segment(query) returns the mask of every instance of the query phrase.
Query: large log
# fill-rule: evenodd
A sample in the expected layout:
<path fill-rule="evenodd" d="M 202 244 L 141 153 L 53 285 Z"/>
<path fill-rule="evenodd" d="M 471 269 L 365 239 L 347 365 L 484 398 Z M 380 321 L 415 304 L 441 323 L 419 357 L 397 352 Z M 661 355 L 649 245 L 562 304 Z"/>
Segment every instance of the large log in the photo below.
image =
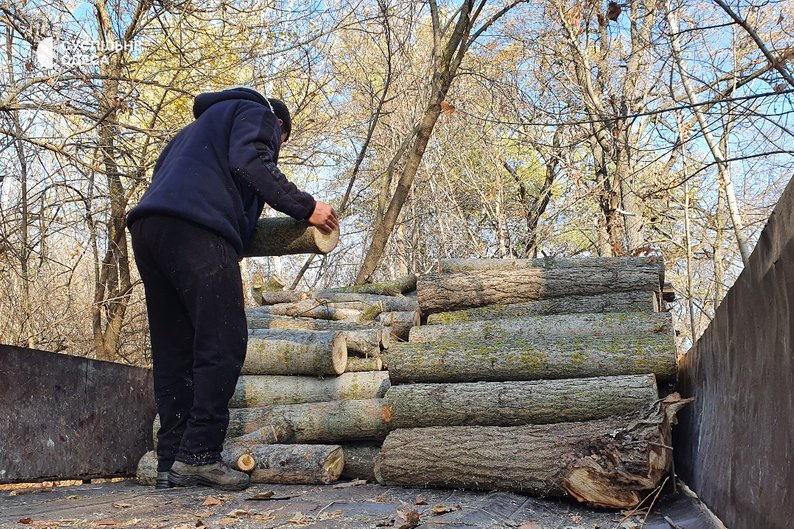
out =
<path fill-rule="evenodd" d="M 291 484 L 328 484 L 338 479 L 344 466 L 344 453 L 339 445 L 307 445 L 296 444 L 282 445 L 276 444 L 245 447 L 234 446 L 227 444 L 222 453 L 223 461 L 233 468 L 251 473 L 251 483 Z M 145 453 L 139 462 L 136 477 L 140 485 L 153 485 L 156 479 L 157 459 L 155 451 Z M 241 468 L 238 461 L 246 460 L 245 468 Z"/>
<path fill-rule="evenodd" d="M 415 382 L 460 382 L 553 379 L 654 373 L 659 379 L 670 380 L 676 375 L 675 341 L 669 333 L 633 337 L 621 336 L 597 336 L 571 339 L 563 337 L 528 339 L 490 339 L 479 342 L 462 339 L 441 340 L 425 343 L 396 343 L 390 349 L 386 360 L 392 383 Z"/>
<path fill-rule="evenodd" d="M 419 310 L 419 306 L 418 302 L 415 298 L 402 296 L 402 295 L 395 296 L 372 294 L 322 291 L 314 294 L 314 299 L 337 303 L 341 303 L 358 302 L 381 307 L 383 311 L 391 312 L 396 311 L 415 311 Z"/>
<path fill-rule="evenodd" d="M 227 436 L 237 436 L 257 430 L 263 425 L 287 422 L 294 436 L 287 442 L 298 443 L 338 443 L 350 441 L 378 441 L 383 439 L 388 432 L 391 410 L 382 399 L 367 399 L 365 400 L 352 400 L 272 406 L 260 408 L 244 408 L 230 409 L 230 420 L 227 432 Z"/>
<path fill-rule="evenodd" d="M 254 408 L 263 406 L 344 400 L 354 400 L 382 398 L 389 387 L 388 372 L 348 372 L 335 377 L 320 378 L 301 376 L 244 375 L 239 378 L 234 394 L 228 405 L 233 408 Z"/>
<path fill-rule="evenodd" d="M 656 295 L 653 291 L 630 291 L 624 292 L 600 294 L 585 296 L 571 296 L 503 305 L 492 305 L 456 311 L 442 312 L 429 315 L 427 319 L 427 324 L 445 324 L 484 320 L 500 320 L 508 318 L 574 313 L 653 312 L 657 310 Z"/>
<path fill-rule="evenodd" d="M 418 280 L 417 293 L 420 306 L 424 314 L 477 307 L 494 304 L 507 304 L 576 295 L 589 295 L 640 290 L 659 292 L 660 288 L 658 269 L 650 267 L 646 270 L 605 270 L 587 267 L 557 269 L 527 268 L 504 270 L 485 270 L 468 272 L 432 274 L 421 276 Z"/>
<path fill-rule="evenodd" d="M 254 236 L 244 253 L 245 257 L 273 256 L 310 253 L 319 254 L 326 254 L 333 250 L 338 244 L 340 234 L 338 229 L 327 235 L 304 221 L 300 221 L 287 217 L 259 218 Z"/>
<path fill-rule="evenodd" d="M 279 291 L 267 292 L 262 292 L 259 300 L 255 300 L 261 305 L 271 305 L 285 303 L 293 303 L 312 298 L 310 293 L 298 291 L 284 290 L 277 290 Z"/>
<path fill-rule="evenodd" d="M 236 436 L 227 436 L 227 442 L 232 442 L 237 444 L 250 446 L 258 444 L 275 444 L 290 441 L 294 436 L 292 425 L 282 418 L 276 417 L 272 423 L 266 424 L 261 424 L 259 428 L 242 435 Z M 157 436 L 160 426 L 159 413 L 154 417 L 152 429 L 154 445 L 155 450 L 157 447 Z"/>
<path fill-rule="evenodd" d="M 383 484 L 416 487 L 438 487 L 512 491 L 557 496 L 568 494 L 580 501 L 596 507 L 627 509 L 637 506 L 670 470 L 672 460 L 671 427 L 677 410 L 688 402 L 675 394 L 653 408 L 641 420 L 629 422 L 611 419 L 585 422 L 504 427 L 486 426 L 464 426 L 398 429 L 390 433 L 383 444 L 376 469 L 377 480 Z"/>
<path fill-rule="evenodd" d="M 355 285 L 328 289 L 324 292 L 353 293 L 387 295 L 397 296 L 415 290 L 417 283 L 417 277 L 414 273 L 394 280 L 377 283 Z"/>
<path fill-rule="evenodd" d="M 247 314 L 248 329 L 308 330 L 344 331 L 348 350 L 365 353 L 376 347 L 388 348 L 389 342 L 389 333 L 383 332 L 384 326 L 373 322 L 365 323 L 325 320 L 321 319 L 281 316 L 277 316 L 249 310 Z"/>
<path fill-rule="evenodd" d="M 411 328 L 420 324 L 420 315 L 419 311 L 402 311 L 398 312 L 383 312 L 377 316 L 376 321 L 389 328 L 392 339 L 406 341 L 408 339 Z"/>
<path fill-rule="evenodd" d="M 259 330 L 250 332 L 249 336 L 245 361 L 242 368 L 242 374 L 265 375 L 337 375 L 344 372 L 347 360 L 347 351 L 344 333 L 332 331 L 301 331 Z"/>
<path fill-rule="evenodd" d="M 347 373 L 360 372 L 371 372 L 375 373 L 380 372 L 383 368 L 383 362 L 379 355 L 375 356 L 361 357 L 352 356 L 348 357 L 348 361 L 346 369 Z"/>
<path fill-rule="evenodd" d="M 472 343 L 482 343 L 496 339 L 501 343 L 522 339 L 532 339 L 558 337 L 566 337 L 571 338 L 607 335 L 645 336 L 651 334 L 659 334 L 674 337 L 674 331 L 671 313 L 594 313 L 551 315 L 440 325 L 415 326 L 410 330 L 409 342 L 432 342 L 436 340 L 467 340 Z"/>
<path fill-rule="evenodd" d="M 654 403 L 659 397 L 654 375 L 634 375 L 630 376 L 553 380 L 463 383 L 451 384 L 408 384 L 393 386 L 386 392 L 385 402 L 392 407 L 391 428 L 410 428 L 436 426 L 462 426 L 466 425 L 499 426 L 585 421 L 610 417 L 636 415 Z"/>
<path fill-rule="evenodd" d="M 340 477 L 344 479 L 364 479 L 371 482 L 376 482 L 374 471 L 376 462 L 380 449 L 381 444 L 368 443 L 342 444 L 344 454 L 345 464 L 344 468 Z"/>
<path fill-rule="evenodd" d="M 255 310 L 255 314 L 260 315 L 285 316 L 311 318 L 327 320 L 356 322 L 371 321 L 382 311 L 377 307 L 364 306 L 354 303 L 332 303 L 320 302 L 310 299 L 297 302 L 260 306 Z"/>

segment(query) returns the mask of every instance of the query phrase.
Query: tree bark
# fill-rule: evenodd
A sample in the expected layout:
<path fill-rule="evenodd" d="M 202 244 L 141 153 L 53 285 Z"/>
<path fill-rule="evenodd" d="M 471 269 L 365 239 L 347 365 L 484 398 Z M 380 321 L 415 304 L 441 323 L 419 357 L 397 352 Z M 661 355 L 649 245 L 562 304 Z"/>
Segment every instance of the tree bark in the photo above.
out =
<path fill-rule="evenodd" d="M 439 260 L 438 273 L 470 272 L 488 270 L 510 270 L 532 268 L 554 269 L 593 268 L 601 270 L 620 271 L 624 270 L 633 271 L 658 271 L 660 285 L 664 282 L 665 263 L 662 256 L 646 256 L 642 257 L 597 257 L 579 258 L 551 257 L 528 259 L 471 259 L 449 258 Z"/>
<path fill-rule="evenodd" d="M 265 425 L 283 423 L 288 424 L 292 433 L 292 438 L 284 442 L 301 443 L 337 443 L 351 441 L 380 441 L 388 434 L 391 411 L 382 399 L 367 399 L 274 406 L 259 408 L 239 408 L 230 410 L 230 421 L 226 435 L 233 436 L 245 434 L 256 430 Z"/>
<path fill-rule="evenodd" d="M 385 402 L 392 407 L 392 428 L 411 428 L 435 426 L 514 426 L 519 425 L 585 421 L 618 416 L 637 415 L 659 399 L 654 375 L 635 375 L 628 376 L 553 380 L 467 383 L 449 384 L 405 384 L 391 387 L 386 393 Z"/>
<path fill-rule="evenodd" d="M 419 311 L 401 311 L 399 312 L 382 312 L 376 319 L 390 331 L 383 333 L 390 335 L 388 339 L 396 341 L 408 341 L 410 330 L 415 326 L 420 325 L 421 320 Z"/>
<path fill-rule="evenodd" d="M 427 343 L 396 343 L 389 351 L 387 360 L 391 383 L 416 382 L 455 382 L 553 379 L 654 373 L 659 379 L 672 380 L 676 373 L 675 341 L 669 333 L 634 337 L 624 336 L 597 336 L 573 339 L 565 337 L 542 338 L 490 339 L 483 342 L 473 342 L 468 339 L 439 340 Z"/>
<path fill-rule="evenodd" d="M 314 318 L 305 318 L 269 315 L 260 312 L 248 311 L 248 330 L 268 329 L 279 330 L 303 330 L 336 331 L 344 332 L 348 350 L 365 353 L 376 347 L 388 348 L 390 342 L 388 334 L 382 324 L 325 320 Z"/>
<path fill-rule="evenodd" d="M 673 323 L 671 313 L 656 313 L 594 313 L 549 315 L 486 321 L 477 321 L 445 325 L 431 325 L 412 327 L 408 340 L 415 343 L 442 340 L 467 340 L 473 343 L 485 343 L 496 339 L 501 343 L 508 343 L 517 340 L 533 340 L 556 337 L 577 338 L 581 337 L 625 335 L 631 338 L 656 334 L 661 334 L 673 337 Z"/>
<path fill-rule="evenodd" d="M 344 454 L 345 464 L 344 468 L 340 477 L 344 479 L 365 479 L 371 482 L 376 482 L 374 470 L 375 466 L 375 462 L 380 450 L 380 444 L 366 443 L 357 443 L 355 444 L 346 444 L 342 445 Z"/>
<path fill-rule="evenodd" d="M 367 306 L 363 311 L 360 304 L 356 305 L 349 303 L 324 303 L 308 299 L 294 303 L 285 303 L 262 306 L 252 311 L 256 315 L 265 315 L 299 317 L 338 321 L 358 322 L 374 320 L 375 316 L 381 311 L 377 308 L 372 309 Z"/>
<path fill-rule="evenodd" d="M 393 296 L 398 296 L 416 289 L 417 277 L 415 274 L 411 274 L 392 280 L 379 283 L 371 283 L 328 289 L 322 292 L 327 294 L 336 293 L 348 293 L 369 294 Z"/>
<path fill-rule="evenodd" d="M 249 337 L 246 356 L 241 373 L 249 375 L 338 375 L 344 372 L 347 360 L 347 351 L 344 334 L 337 331 L 299 331 L 259 330 L 251 333 Z"/>
<path fill-rule="evenodd" d="M 434 313 L 428 316 L 427 323 L 431 325 L 470 322 L 481 320 L 500 320 L 512 318 L 546 315 L 577 313 L 610 313 L 633 312 L 654 312 L 656 308 L 656 294 L 651 291 L 631 291 L 624 292 L 600 294 L 585 296 L 571 296 L 504 305 L 492 305 L 464 310 Z"/>
<path fill-rule="evenodd" d="M 661 291 L 658 270 L 605 270 L 589 267 L 578 267 L 565 269 L 543 269 L 535 268 L 504 270 L 488 270 L 469 272 L 424 275 L 419 278 L 417 292 L 421 309 L 424 314 L 477 307 L 493 304 L 507 304 L 576 295 L 590 295 L 641 290 L 646 291 Z"/>
<path fill-rule="evenodd" d="M 378 356 L 371 356 L 367 357 L 349 357 L 346 372 L 351 373 L 355 372 L 364 373 L 370 372 L 379 373 L 383 368 L 383 364 L 382 359 Z"/>
<path fill-rule="evenodd" d="M 358 302 L 377 306 L 381 307 L 383 311 L 414 311 L 419 309 L 418 301 L 414 298 L 411 298 L 400 295 L 386 295 L 322 291 L 315 293 L 314 298 L 335 303 Z"/>
<path fill-rule="evenodd" d="M 293 303 L 312 298 L 311 293 L 286 290 L 281 291 L 267 292 L 262 292 L 257 301 L 260 305 L 272 305 L 286 303 Z"/>
<path fill-rule="evenodd" d="M 326 254 L 330 252 L 337 246 L 340 236 L 339 229 L 329 234 L 325 234 L 315 227 L 311 226 L 305 221 L 296 220 L 289 217 L 270 217 L 259 219 L 254 237 L 243 255 L 247 257 L 274 256 L 311 253 L 316 254 Z"/>
<path fill-rule="evenodd" d="M 628 509 L 638 505 L 669 471 L 672 463 L 671 426 L 677 411 L 691 400 L 682 400 L 676 393 L 648 412 L 642 420 L 629 422 L 612 419 L 575 423 L 502 427 L 492 426 L 465 426 L 398 429 L 389 434 L 383 444 L 376 468 L 376 475 L 381 484 L 414 487 L 439 487 L 490 490 L 506 490 L 556 496 L 570 495 L 579 501 L 597 507 Z"/>
<path fill-rule="evenodd" d="M 387 372 L 347 372 L 337 377 L 320 378 L 297 376 L 244 375 L 239 378 L 235 392 L 229 403 L 230 408 L 253 408 L 266 406 L 342 400 L 353 400 L 382 398 L 390 384 Z"/>

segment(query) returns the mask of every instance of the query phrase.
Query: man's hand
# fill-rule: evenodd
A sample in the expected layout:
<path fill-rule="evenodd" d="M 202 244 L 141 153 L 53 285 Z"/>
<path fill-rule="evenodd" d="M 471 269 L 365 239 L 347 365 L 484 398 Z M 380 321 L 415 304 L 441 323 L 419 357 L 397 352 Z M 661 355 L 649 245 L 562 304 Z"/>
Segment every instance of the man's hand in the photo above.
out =
<path fill-rule="evenodd" d="M 330 233 L 339 228 L 339 222 L 336 214 L 333 208 L 325 202 L 317 201 L 314 211 L 308 219 L 309 224 L 316 227 L 325 233 Z"/>

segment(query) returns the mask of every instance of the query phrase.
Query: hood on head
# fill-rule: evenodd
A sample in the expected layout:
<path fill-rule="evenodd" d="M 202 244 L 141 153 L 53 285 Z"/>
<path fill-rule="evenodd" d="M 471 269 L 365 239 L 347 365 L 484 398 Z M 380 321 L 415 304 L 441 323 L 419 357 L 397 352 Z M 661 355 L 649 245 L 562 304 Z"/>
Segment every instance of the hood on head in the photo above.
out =
<path fill-rule="evenodd" d="M 247 87 L 236 87 L 215 92 L 202 93 L 195 98 L 193 108 L 193 114 L 196 119 L 212 105 L 221 101 L 240 99 L 257 102 L 269 107 L 268 103 L 265 97 L 255 90 Z"/>

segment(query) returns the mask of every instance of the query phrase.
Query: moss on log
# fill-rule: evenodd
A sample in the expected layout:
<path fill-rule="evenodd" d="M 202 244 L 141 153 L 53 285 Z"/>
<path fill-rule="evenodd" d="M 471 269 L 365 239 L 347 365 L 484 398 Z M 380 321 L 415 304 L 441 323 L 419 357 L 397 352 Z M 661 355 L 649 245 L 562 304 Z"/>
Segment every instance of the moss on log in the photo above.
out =
<path fill-rule="evenodd" d="M 659 397 L 654 375 L 625 376 L 531 381 L 485 382 L 446 384 L 407 384 L 390 387 L 384 400 L 392 407 L 392 428 L 410 428 L 436 426 L 462 426 L 466 425 L 499 426 L 585 421 L 621 415 L 636 415 L 654 403 Z"/>
<path fill-rule="evenodd" d="M 346 371 L 349 373 L 379 373 L 383 368 L 383 362 L 379 355 L 376 356 L 363 357 L 349 356 Z"/>
<path fill-rule="evenodd" d="M 388 434 L 391 410 L 382 399 L 367 399 L 365 400 L 352 400 L 272 406 L 260 408 L 246 408 L 230 409 L 230 420 L 227 432 L 227 436 L 238 436 L 254 431 L 265 425 L 286 422 L 292 432 L 292 438 L 286 442 L 299 443 L 339 443 L 351 441 L 380 441 Z"/>
<path fill-rule="evenodd" d="M 257 223 L 256 231 L 251 242 L 243 255 L 248 257 L 271 256 L 312 253 L 317 254 L 327 254 L 337 246 L 340 234 L 338 229 L 328 235 L 304 221 L 300 221 L 287 217 L 274 217 L 270 218 L 260 218 Z"/>
<path fill-rule="evenodd" d="M 492 270 L 424 275 L 418 279 L 417 294 L 422 313 L 426 314 L 477 307 L 494 304 L 507 304 L 568 296 L 604 294 L 609 292 L 644 291 L 660 291 L 658 270 L 650 267 L 646 270 L 605 270 L 587 267 L 557 269 L 523 268 L 504 270 Z"/>
<path fill-rule="evenodd" d="M 413 382 L 460 382 L 553 379 L 654 373 L 659 379 L 670 380 L 676 375 L 675 342 L 669 333 L 638 336 L 598 336 L 570 339 L 565 337 L 492 339 L 476 342 L 465 339 L 438 340 L 426 343 L 396 343 L 390 349 L 386 360 L 392 383 Z"/>
<path fill-rule="evenodd" d="M 383 443 L 376 469 L 378 480 L 381 484 L 414 487 L 438 487 L 489 490 L 507 490 L 553 496 L 569 495 L 591 506 L 624 509 L 635 508 L 669 471 L 672 463 L 671 427 L 675 414 L 687 401 L 674 394 L 647 412 L 641 420 L 633 421 L 610 419 L 586 422 L 515 426 L 462 426 L 398 429 L 390 433 Z"/>
<path fill-rule="evenodd" d="M 251 332 L 249 336 L 245 361 L 242 368 L 242 374 L 261 375 L 337 375 L 344 372 L 347 360 L 347 351 L 344 333 L 332 331 L 299 331 L 261 330 Z"/>
<path fill-rule="evenodd" d="M 510 318 L 575 313 L 608 313 L 631 312 L 656 312 L 656 294 L 651 291 L 630 291 L 626 292 L 609 293 L 583 296 L 570 296 L 511 304 L 497 304 L 462 310 L 441 312 L 429 315 L 427 319 L 427 324 L 446 324 L 485 320 L 498 320 Z"/>
<path fill-rule="evenodd" d="M 304 376 L 246 375 L 240 377 L 233 396 L 229 404 L 230 408 L 252 408 L 275 405 L 344 400 L 354 400 L 382 398 L 389 386 L 388 373 L 368 369 L 367 372 L 346 372 L 341 375 L 322 378 Z M 354 358 L 350 357 L 348 362 Z"/>

